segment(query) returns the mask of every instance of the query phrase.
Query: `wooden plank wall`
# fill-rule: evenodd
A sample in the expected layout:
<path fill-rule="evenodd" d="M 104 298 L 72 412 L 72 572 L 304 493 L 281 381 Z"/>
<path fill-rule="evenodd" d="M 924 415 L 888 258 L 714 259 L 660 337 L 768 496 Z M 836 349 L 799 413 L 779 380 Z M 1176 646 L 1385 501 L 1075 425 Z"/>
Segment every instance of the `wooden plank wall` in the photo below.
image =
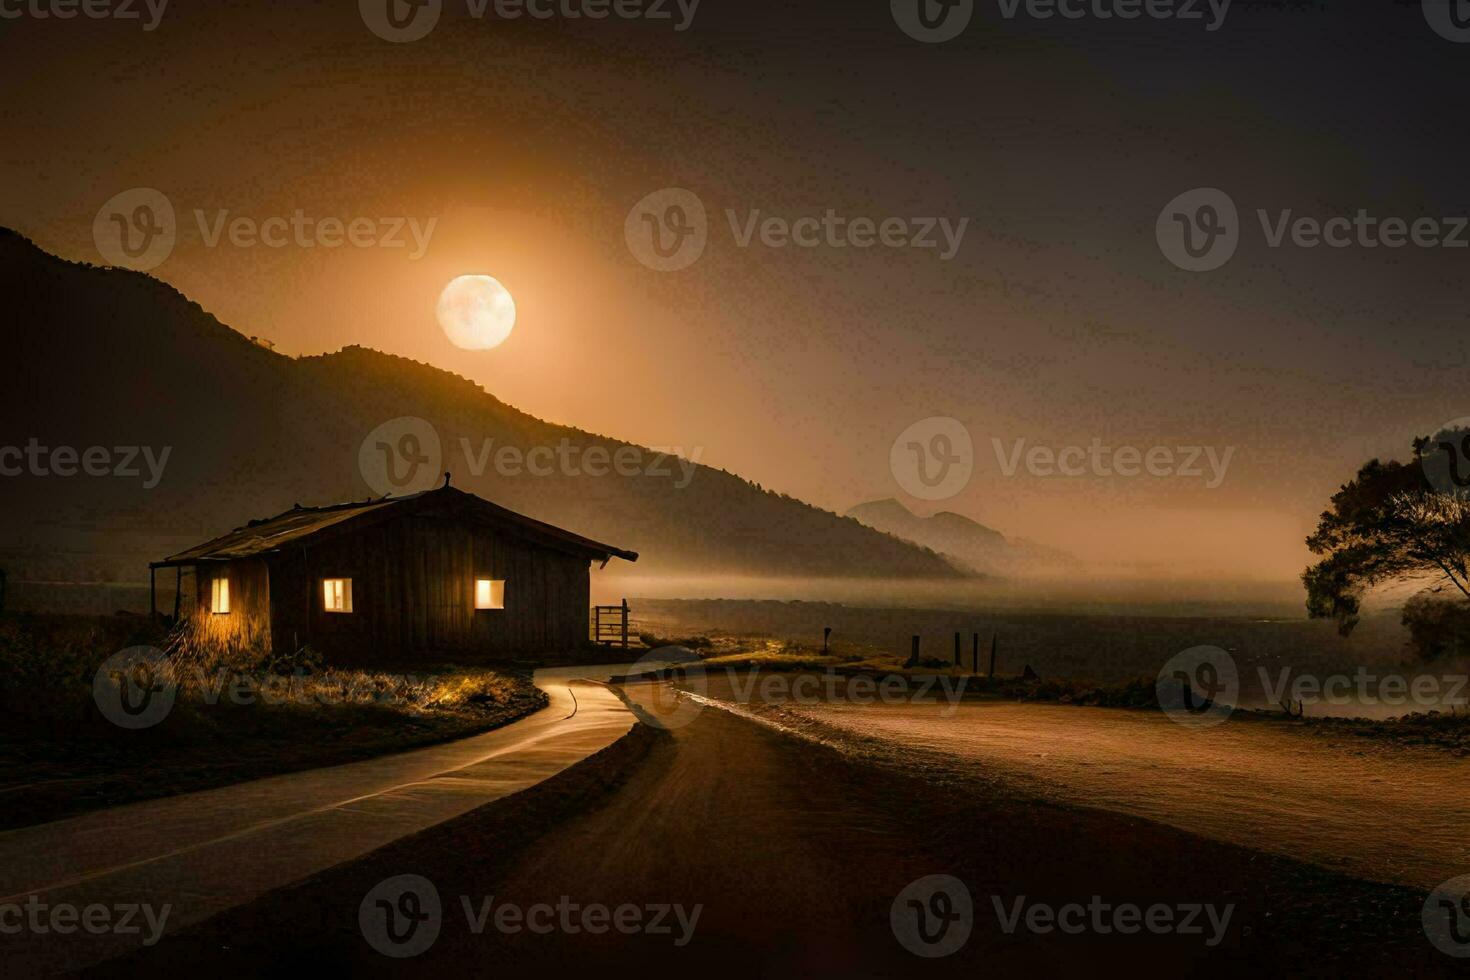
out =
<path fill-rule="evenodd" d="M 387 659 L 449 657 L 501 658 L 575 648 L 586 642 L 590 596 L 589 561 L 448 515 L 407 515 L 276 557 L 272 561 L 270 585 L 275 643 L 310 643 L 335 663 L 356 663 Z M 320 580 L 331 577 L 352 578 L 354 611 L 349 614 L 326 613 L 322 608 Z M 475 577 L 505 579 L 505 610 L 474 611 Z"/>
<path fill-rule="evenodd" d="M 186 601 L 180 601 L 181 616 L 188 620 L 192 641 L 219 647 L 269 644 L 273 638 L 269 628 L 270 600 L 270 575 L 267 562 L 260 559 L 243 559 L 229 562 L 206 563 L 196 567 L 193 576 L 195 584 L 192 609 Z M 213 579 L 224 576 L 230 582 L 230 612 L 226 614 L 211 613 Z"/>

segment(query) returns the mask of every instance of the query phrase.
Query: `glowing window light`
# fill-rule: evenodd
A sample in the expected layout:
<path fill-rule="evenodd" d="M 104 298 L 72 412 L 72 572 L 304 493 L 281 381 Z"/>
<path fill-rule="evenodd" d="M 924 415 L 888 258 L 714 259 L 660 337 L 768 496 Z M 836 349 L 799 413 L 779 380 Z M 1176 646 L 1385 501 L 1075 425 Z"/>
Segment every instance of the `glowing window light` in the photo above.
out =
<path fill-rule="evenodd" d="M 504 609 L 504 595 L 505 581 L 486 578 L 476 578 L 475 583 L 475 610 L 499 610 Z"/>
<path fill-rule="evenodd" d="M 211 613 L 216 614 L 228 614 L 230 610 L 230 595 L 228 578 L 213 578 L 211 585 Z"/>
<path fill-rule="evenodd" d="M 335 613 L 349 613 L 353 611 L 352 594 L 352 580 L 341 578 L 323 579 L 323 589 L 324 611 Z"/>

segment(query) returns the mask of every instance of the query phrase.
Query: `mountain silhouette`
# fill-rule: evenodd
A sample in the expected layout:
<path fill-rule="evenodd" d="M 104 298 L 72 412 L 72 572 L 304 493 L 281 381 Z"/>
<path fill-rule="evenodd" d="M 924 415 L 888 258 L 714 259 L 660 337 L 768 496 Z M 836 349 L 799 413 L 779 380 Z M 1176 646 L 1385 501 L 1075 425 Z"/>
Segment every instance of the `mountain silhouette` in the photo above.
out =
<path fill-rule="evenodd" d="M 460 448 L 557 446 L 564 439 L 580 451 L 599 445 L 611 455 L 629 443 L 543 421 L 507 405 L 469 380 L 418 362 L 358 347 L 298 359 L 276 353 L 223 324 L 169 285 L 142 273 L 60 260 L 13 231 L 0 229 L 0 301 L 11 311 L 8 338 L 13 368 L 0 400 L 6 424 L 0 447 L 69 447 L 80 457 L 96 446 L 120 462 L 119 448 L 146 447 L 156 456 L 169 452 L 161 481 L 149 488 L 143 458 L 133 459 L 142 476 L 39 475 L 31 462 L 0 480 L 0 564 L 16 581 L 145 581 L 147 562 L 299 503 L 310 505 L 364 499 L 375 494 L 358 467 L 359 448 L 374 428 L 401 416 L 422 417 L 437 430 L 455 486 L 539 519 L 641 552 L 639 572 L 803 576 L 953 577 L 965 574 L 935 553 L 714 468 L 694 465 L 684 487 L 678 460 L 663 463 L 673 475 L 500 475 L 493 464 L 471 473 Z M 43 458 L 47 471 L 79 468 L 72 457 Z M 13 471 L 17 456 L 0 457 Z"/>
<path fill-rule="evenodd" d="M 1000 532 L 954 512 L 939 512 L 925 518 L 916 515 L 895 499 L 888 498 L 857 505 L 847 511 L 847 516 L 867 526 L 949 557 L 962 566 L 975 572 L 1006 575 L 1031 574 L 1045 570 L 1069 559 L 1066 554 L 1022 539 L 1009 539 Z"/>

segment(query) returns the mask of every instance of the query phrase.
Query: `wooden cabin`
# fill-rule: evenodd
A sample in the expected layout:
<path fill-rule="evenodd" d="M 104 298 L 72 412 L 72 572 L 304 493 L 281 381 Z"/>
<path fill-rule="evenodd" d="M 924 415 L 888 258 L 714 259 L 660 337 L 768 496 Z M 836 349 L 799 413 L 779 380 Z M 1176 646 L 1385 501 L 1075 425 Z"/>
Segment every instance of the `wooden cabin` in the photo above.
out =
<path fill-rule="evenodd" d="M 182 610 L 204 640 L 290 652 L 308 645 L 334 664 L 444 655 L 495 657 L 576 649 L 589 641 L 590 562 L 605 564 L 614 557 L 635 562 L 637 554 L 540 522 L 449 486 L 417 494 L 323 507 L 295 507 L 153 564 L 154 568 L 193 569 L 193 588 L 181 587 Z"/>

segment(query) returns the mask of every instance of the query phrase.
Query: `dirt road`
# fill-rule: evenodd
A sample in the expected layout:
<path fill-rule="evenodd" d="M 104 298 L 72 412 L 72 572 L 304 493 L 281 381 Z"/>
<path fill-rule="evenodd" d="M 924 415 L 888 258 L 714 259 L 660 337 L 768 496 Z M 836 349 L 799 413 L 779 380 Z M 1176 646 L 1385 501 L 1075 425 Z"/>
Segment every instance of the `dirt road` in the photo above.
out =
<path fill-rule="evenodd" d="M 1211 728 L 1185 729 L 1160 712 L 985 701 L 950 704 L 934 703 L 757 705 L 755 714 L 774 723 L 845 741 L 849 746 L 940 773 L 959 767 L 980 778 L 1001 779 L 1027 793 L 1060 803 L 1100 807 L 1160 822 L 1215 839 L 1307 860 L 1359 877 L 1428 889 L 1470 870 L 1470 791 L 1470 760 L 1432 746 L 1418 747 L 1266 721 L 1236 718 Z M 715 683 L 709 694 L 728 698 L 729 688 Z"/>
<path fill-rule="evenodd" d="M 859 759 L 718 710 L 706 710 L 686 726 L 661 734 L 640 725 L 630 737 L 556 778 L 216 918 L 107 969 L 110 975 L 157 975 L 190 971 L 345 970 L 371 975 L 457 975 L 463 971 L 555 976 L 591 969 L 617 976 L 1000 976 L 1115 967 L 1143 976 L 1218 975 L 1265 967 L 1307 975 L 1351 968 L 1361 974 L 1440 975 L 1459 965 L 1427 944 L 1419 924 L 1422 892 L 1369 884 L 1116 813 L 1060 807 L 1003 791 L 956 771 L 941 779 Z M 1017 903 L 1230 906 L 1229 925 L 1217 946 L 1197 934 L 1086 930 L 1076 935 L 1006 925 L 1002 914 Z M 941 873 L 962 881 L 973 898 L 972 933 L 958 951 L 943 959 L 920 959 L 901 944 L 889 918 L 900 893 L 918 878 Z M 536 907 L 697 908 L 693 930 L 660 932 L 581 929 L 590 919 L 555 920 L 546 933 L 529 930 Z M 416 875 L 432 886 L 433 902 L 382 889 L 401 875 Z M 399 940 L 419 942 L 418 925 L 432 922 L 425 944 L 403 959 Z M 496 909 L 518 911 L 502 924 Z"/>

